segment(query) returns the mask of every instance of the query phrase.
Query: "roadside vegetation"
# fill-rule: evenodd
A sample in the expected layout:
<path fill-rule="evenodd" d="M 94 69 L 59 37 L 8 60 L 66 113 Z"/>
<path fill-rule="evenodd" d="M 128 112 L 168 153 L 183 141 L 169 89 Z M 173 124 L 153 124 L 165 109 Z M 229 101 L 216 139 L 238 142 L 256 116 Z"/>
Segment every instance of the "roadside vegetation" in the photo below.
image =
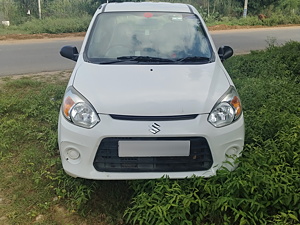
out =
<path fill-rule="evenodd" d="M 14 0 L 0 0 L 0 21 L 9 21 L 11 26 L 5 26 L 0 24 L 0 35 L 15 34 L 30 34 L 49 33 L 53 34 L 62 33 L 85 32 L 88 26 L 94 12 L 100 4 L 106 2 L 106 0 L 38 0 L 34 1 Z M 195 6 L 201 14 L 208 26 L 220 25 L 235 26 L 271 26 L 295 24 L 300 24 L 300 4 L 299 0 L 275 0 L 249 1 L 248 6 L 247 16 L 243 17 L 244 5 L 244 0 L 205 0 L 201 1 L 187 0 L 163 0 L 169 2 L 179 2 L 191 4 Z M 42 3 L 39 12 L 38 2 Z"/>
<path fill-rule="evenodd" d="M 172 180 L 165 178 L 157 180 L 117 181 L 96 181 L 72 178 L 65 174 L 61 165 L 57 144 L 57 121 L 60 105 L 70 72 L 69 71 L 27 76 L 5 77 L 0 80 L 0 224 L 85 224 L 190 224 L 300 224 L 300 218 L 300 106 L 299 90 L 300 74 L 300 42 L 290 42 L 278 48 L 274 39 L 265 51 L 254 51 L 247 55 L 235 56 L 224 63 L 235 82 L 243 103 L 246 126 L 246 140 L 243 155 L 239 160 L 239 166 L 233 173 L 221 169 L 216 176 L 207 179 L 194 177 L 190 179 Z"/>
<path fill-rule="evenodd" d="M 233 172 L 229 172 L 224 169 L 219 171 L 217 176 L 208 179 L 198 178 L 183 180 L 173 180 L 163 179 L 156 181 L 146 181 L 130 182 L 131 186 L 134 190 L 134 196 L 131 204 L 125 213 L 125 217 L 132 223 L 145 224 L 300 224 L 300 108 L 299 88 L 300 76 L 300 58 L 298 53 L 300 49 L 300 43 L 291 42 L 282 47 L 276 47 L 272 41 L 266 51 L 255 51 L 248 55 L 236 56 L 225 62 L 225 66 L 233 78 L 243 102 L 246 127 L 246 140 L 243 155 L 239 160 L 239 167 Z"/>

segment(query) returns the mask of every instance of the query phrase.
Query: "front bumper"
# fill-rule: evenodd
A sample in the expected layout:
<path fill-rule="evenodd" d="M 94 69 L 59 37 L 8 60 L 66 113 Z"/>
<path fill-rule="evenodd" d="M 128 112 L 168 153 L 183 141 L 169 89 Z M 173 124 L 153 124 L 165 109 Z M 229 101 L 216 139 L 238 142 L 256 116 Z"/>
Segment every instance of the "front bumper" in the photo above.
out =
<path fill-rule="evenodd" d="M 99 180 L 118 180 L 141 179 L 151 179 L 160 178 L 165 175 L 173 179 L 189 177 L 194 175 L 206 177 L 213 176 L 220 167 L 224 166 L 230 169 L 234 169 L 234 164 L 232 167 L 232 160 L 236 157 L 240 157 L 244 143 L 244 124 L 243 115 L 231 125 L 217 129 L 207 122 L 207 115 L 198 115 L 195 119 L 184 120 L 158 121 L 141 121 L 113 119 L 111 116 L 100 114 L 101 122 L 91 129 L 87 129 L 76 126 L 65 119 L 60 112 L 58 128 L 58 138 L 59 146 L 63 167 L 67 174 L 76 177 Z M 125 166 L 123 170 L 119 165 L 119 170 L 98 168 L 96 161 L 101 157 L 100 145 L 103 140 L 112 139 L 116 141 L 126 138 L 134 140 L 170 140 L 183 139 L 188 140 L 200 138 L 207 142 L 208 147 L 205 151 L 205 166 L 199 167 L 191 164 L 190 169 L 185 168 L 181 170 L 180 168 L 176 169 L 176 165 L 167 166 L 157 170 L 153 169 L 132 170 Z M 154 134 L 149 131 L 151 125 L 155 122 L 160 124 L 160 132 Z M 159 165 L 167 164 L 178 159 L 170 156 Z M 75 150 L 80 153 L 78 157 L 71 159 L 70 154 L 70 150 Z M 162 160 L 158 156 L 151 161 Z M 156 162 L 149 167 L 150 168 L 156 168 Z M 117 161 L 121 159 L 114 153 Z M 144 158 L 148 162 L 150 157 Z M 185 161 L 187 166 L 190 162 Z M 191 153 L 190 158 L 194 158 Z M 135 157 L 139 160 L 142 158 Z"/>

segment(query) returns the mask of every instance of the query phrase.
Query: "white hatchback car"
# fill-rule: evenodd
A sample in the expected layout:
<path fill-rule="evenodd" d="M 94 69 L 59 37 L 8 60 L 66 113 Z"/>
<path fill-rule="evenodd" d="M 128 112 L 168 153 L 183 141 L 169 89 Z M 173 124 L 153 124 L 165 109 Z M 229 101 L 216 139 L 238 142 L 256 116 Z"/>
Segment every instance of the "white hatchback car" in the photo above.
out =
<path fill-rule="evenodd" d="M 224 165 L 232 170 L 235 166 L 228 162 L 241 155 L 244 143 L 244 121 L 240 99 L 232 81 L 222 64 L 223 60 L 230 57 L 234 52 L 227 46 L 220 48 L 217 52 L 202 17 L 193 6 L 185 4 L 138 2 L 129 3 L 109 3 L 101 5 L 97 10 L 89 27 L 80 52 L 75 47 L 66 46 L 61 49 L 61 55 L 77 62 L 66 89 L 59 117 L 58 139 L 63 168 L 71 176 L 97 180 L 144 179 L 159 178 L 166 175 L 172 178 L 185 178 L 193 175 L 208 177 L 216 174 L 217 170 Z"/>

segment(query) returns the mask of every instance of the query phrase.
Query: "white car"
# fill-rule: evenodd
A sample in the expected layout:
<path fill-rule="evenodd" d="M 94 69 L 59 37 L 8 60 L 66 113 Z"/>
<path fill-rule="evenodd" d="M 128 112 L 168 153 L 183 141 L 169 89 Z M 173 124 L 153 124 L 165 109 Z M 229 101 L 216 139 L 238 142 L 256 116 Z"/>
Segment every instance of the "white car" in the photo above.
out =
<path fill-rule="evenodd" d="M 240 156 L 244 145 L 244 122 L 241 101 L 231 79 L 221 63 L 233 54 L 233 50 L 227 46 L 221 48 L 217 51 L 201 16 L 193 6 L 187 4 L 140 2 L 110 3 L 101 5 L 97 10 L 90 24 L 80 52 L 75 47 L 66 46 L 61 49 L 60 55 L 77 62 L 66 89 L 59 117 L 58 132 L 58 140 L 63 168 L 70 176 L 99 180 L 144 179 L 152 179 L 167 176 L 174 179 L 195 176 L 209 177 L 215 175 L 217 170 L 224 166 L 230 169 L 235 169 L 234 159 Z"/>

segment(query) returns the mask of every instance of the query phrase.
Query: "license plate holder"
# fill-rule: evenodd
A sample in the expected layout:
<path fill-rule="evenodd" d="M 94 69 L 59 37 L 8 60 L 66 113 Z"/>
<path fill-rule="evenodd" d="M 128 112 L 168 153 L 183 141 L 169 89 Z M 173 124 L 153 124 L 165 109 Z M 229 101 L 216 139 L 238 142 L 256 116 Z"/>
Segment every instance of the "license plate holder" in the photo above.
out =
<path fill-rule="evenodd" d="M 190 152 L 190 142 L 189 140 L 169 141 L 165 140 L 145 141 L 146 140 L 138 141 L 129 141 L 125 140 L 127 141 L 119 141 L 118 144 L 118 153 L 119 157 L 174 157 L 178 156 L 180 157 L 185 156 L 189 156 Z"/>

